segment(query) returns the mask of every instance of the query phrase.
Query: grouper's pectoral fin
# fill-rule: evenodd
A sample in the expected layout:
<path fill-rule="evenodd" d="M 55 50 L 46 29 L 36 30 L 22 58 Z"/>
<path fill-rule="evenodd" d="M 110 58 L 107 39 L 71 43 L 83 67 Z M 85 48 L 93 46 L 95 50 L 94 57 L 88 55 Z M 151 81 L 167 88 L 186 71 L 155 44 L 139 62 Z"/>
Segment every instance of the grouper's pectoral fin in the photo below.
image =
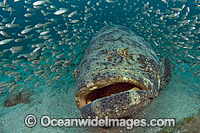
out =
<path fill-rule="evenodd" d="M 166 88 L 169 82 L 170 82 L 171 76 L 171 65 L 168 57 L 166 56 L 165 56 L 162 61 L 161 64 L 161 80 L 160 87 L 162 88 Z"/>

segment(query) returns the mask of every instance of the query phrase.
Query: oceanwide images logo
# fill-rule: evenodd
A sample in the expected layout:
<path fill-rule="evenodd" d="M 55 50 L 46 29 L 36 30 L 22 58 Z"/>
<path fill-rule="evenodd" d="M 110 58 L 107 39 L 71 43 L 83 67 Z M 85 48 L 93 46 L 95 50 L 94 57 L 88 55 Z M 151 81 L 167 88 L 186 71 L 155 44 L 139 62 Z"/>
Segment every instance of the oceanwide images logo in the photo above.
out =
<path fill-rule="evenodd" d="M 153 126 L 153 127 L 157 126 L 161 127 L 162 126 L 175 126 L 175 119 L 151 119 L 148 124 L 146 119 L 109 119 L 107 115 L 104 119 L 100 119 L 96 116 L 95 118 L 88 117 L 87 119 L 72 119 L 68 118 L 62 119 L 51 118 L 51 117 L 47 115 L 43 115 L 40 119 L 40 122 L 41 126 L 46 128 L 50 126 L 53 127 L 84 127 L 88 126 L 95 127 L 125 127 L 128 129 L 133 129 L 134 127 L 138 127 Z M 30 128 L 34 127 L 37 123 L 37 119 L 34 115 L 30 114 L 26 116 L 24 120 L 25 125 Z"/>

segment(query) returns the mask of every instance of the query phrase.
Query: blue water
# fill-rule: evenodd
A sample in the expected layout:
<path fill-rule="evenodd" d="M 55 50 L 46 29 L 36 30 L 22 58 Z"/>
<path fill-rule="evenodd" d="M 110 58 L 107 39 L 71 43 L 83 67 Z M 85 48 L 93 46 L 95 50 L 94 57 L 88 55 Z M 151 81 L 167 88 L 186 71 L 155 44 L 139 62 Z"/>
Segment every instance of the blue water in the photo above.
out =
<path fill-rule="evenodd" d="M 190 73 L 190 77 L 192 77 L 196 80 L 195 84 L 200 85 L 199 81 L 200 77 L 200 49 L 196 49 L 200 44 L 200 34 L 195 32 L 200 29 L 200 23 L 193 25 L 194 15 L 198 15 L 198 22 L 200 22 L 200 8 L 196 8 L 200 3 L 194 4 L 194 1 L 190 2 L 175 2 L 176 6 L 173 6 L 173 2 L 170 0 L 168 9 L 166 4 L 160 0 L 149 1 L 148 9 L 152 7 L 151 11 L 160 10 L 164 16 L 169 15 L 172 7 L 182 7 L 185 3 L 185 7 L 181 12 L 178 18 L 171 19 L 163 18 L 166 20 L 165 25 L 161 24 L 162 22 L 154 17 L 155 13 L 150 13 L 151 19 L 144 14 L 142 9 L 147 0 L 139 0 L 136 2 L 129 0 L 124 1 L 120 0 L 115 3 L 108 3 L 104 0 L 101 1 L 100 6 L 95 5 L 101 0 L 92 0 L 90 5 L 87 5 L 87 0 L 83 0 L 79 1 L 71 0 L 66 4 L 64 0 L 61 2 L 54 0 L 50 0 L 51 3 L 47 3 L 39 6 L 40 9 L 33 8 L 33 1 L 26 1 L 26 3 L 22 0 L 15 3 L 12 1 L 7 1 L 7 10 L 9 6 L 13 11 L 12 15 L 8 12 L 2 9 L 6 7 L 0 7 L 0 15 L 7 19 L 7 22 L 2 22 L 3 18 L 0 17 L 0 21 L 4 24 L 9 23 L 16 17 L 15 24 L 19 24 L 19 26 L 15 28 L 7 28 L 3 30 L 11 36 L 10 38 L 13 39 L 21 38 L 23 40 L 17 43 L 13 41 L 7 44 L 0 46 L 0 51 L 16 46 L 23 46 L 23 50 L 21 52 L 14 54 L 7 52 L 2 56 L 0 58 L 0 69 L 2 73 L 0 78 L 0 82 L 7 81 L 9 84 L 13 82 L 20 85 L 10 93 L 10 87 L 7 87 L 0 95 L 2 100 L 1 105 L 3 104 L 3 100 L 8 96 L 20 90 L 24 86 L 34 92 L 41 93 L 33 86 L 40 80 L 39 86 L 46 86 L 50 85 L 48 81 L 53 82 L 51 86 L 53 88 L 61 88 L 65 86 L 64 92 L 67 92 L 71 87 L 69 84 L 73 83 L 75 86 L 75 81 L 72 74 L 79 64 L 90 41 L 97 31 L 105 25 L 105 21 L 108 23 L 123 25 L 131 29 L 150 43 L 160 58 L 166 55 L 169 56 L 172 63 L 173 71 L 184 72 Z M 194 41 L 193 43 L 185 41 L 180 37 L 176 37 L 171 39 L 168 37 L 164 37 L 162 34 L 169 35 L 171 31 L 167 30 L 168 27 L 174 25 L 179 26 L 179 21 L 183 20 L 182 16 L 187 12 L 187 7 L 190 7 L 190 11 L 186 19 L 191 21 L 190 24 L 184 26 L 173 32 L 172 34 L 180 35 L 183 31 L 188 31 L 191 26 L 196 28 L 189 33 L 194 37 L 188 37 L 190 41 Z M 40 49 L 37 54 L 36 60 L 45 59 L 32 67 L 32 63 L 25 58 L 21 58 L 20 62 L 14 65 L 11 61 L 18 59 L 17 55 L 30 53 L 36 48 L 31 48 L 31 46 L 40 43 L 45 44 L 50 48 L 43 51 Z M 46 30 L 43 28 L 35 29 L 25 35 L 32 35 L 34 36 L 28 40 L 24 35 L 19 36 L 20 32 L 27 26 L 33 27 L 35 25 L 39 23 L 45 23 L 50 22 L 52 23 L 45 25 L 50 31 L 50 39 L 54 41 L 39 39 L 39 34 L 37 30 Z M 15 82 L 15 79 L 4 74 L 7 71 L 11 71 L 20 72 L 21 80 Z M 51 72 L 52 66 L 55 62 L 61 60 L 70 60 L 68 64 L 64 67 L 61 65 L 56 66 L 57 71 Z M 70 20 L 67 16 L 70 12 L 77 10 L 78 13 L 71 18 L 80 20 L 77 24 L 71 24 Z M 53 14 L 53 13 L 60 8 L 66 8 L 70 10 L 65 13 L 66 16 L 59 15 L 57 16 Z M 40 78 L 33 73 L 38 70 L 44 70 L 48 73 L 45 78 Z M 178 44 L 184 46 L 193 46 L 192 49 L 182 48 L 177 48 L 177 44 L 172 44 L 172 42 L 184 42 L 184 44 Z M 30 12 L 35 14 L 31 17 L 24 17 L 27 8 L 31 8 L 36 11 Z M 84 14 L 85 6 L 91 10 L 86 14 L 90 16 L 86 22 L 84 19 L 86 12 Z M 33 76 L 30 81 L 24 83 L 24 79 L 33 74 Z M 60 75 L 61 79 L 53 81 L 54 75 Z M 56 6 L 56 10 L 48 10 L 50 5 Z M 157 42 L 160 46 L 158 47 L 153 43 L 149 36 Z M 55 57 L 63 52 L 64 56 L 58 59 Z M 22 62 L 30 65 L 26 67 L 21 67 Z M 45 16 L 40 12 L 43 11 L 51 14 Z M 1 35 L 0 36 L 0 41 L 7 38 Z M 157 24 L 159 27 L 152 27 L 151 24 Z M 200 100 L 199 92 L 197 92 L 196 97 Z M 7 67 L 2 66 L 7 63 L 11 64 Z M 186 56 L 186 53 L 193 56 L 193 58 Z M 51 22 L 51 19 L 56 19 L 57 22 Z M 49 62 L 46 64 L 46 59 L 50 57 Z M 163 32 L 157 32 L 156 29 L 163 30 Z M 58 52 L 53 57 L 52 52 Z M 69 43 L 66 43 L 66 39 L 70 39 Z M 139 7 L 139 11 L 133 11 Z M 135 19 L 138 17 L 143 19 L 139 20 Z M 28 68 L 28 71 L 24 71 L 24 68 Z M 11 65 L 17 66 L 12 69 Z M 136 21 L 139 24 L 133 25 Z M 151 28 L 152 32 L 147 31 Z M 65 43 L 67 44 L 60 45 L 58 44 Z M 73 9 L 73 5 L 78 7 L 74 8 Z M 137 6 L 133 6 L 135 2 Z M 66 34 L 63 30 L 67 30 Z M 160 36 L 161 40 L 157 40 Z M 184 65 L 185 69 L 181 69 Z M 187 94 L 191 94 L 190 90 Z M 200 90 L 195 90 L 194 92 L 199 91 Z M 27 20 L 30 22 L 25 22 Z"/>

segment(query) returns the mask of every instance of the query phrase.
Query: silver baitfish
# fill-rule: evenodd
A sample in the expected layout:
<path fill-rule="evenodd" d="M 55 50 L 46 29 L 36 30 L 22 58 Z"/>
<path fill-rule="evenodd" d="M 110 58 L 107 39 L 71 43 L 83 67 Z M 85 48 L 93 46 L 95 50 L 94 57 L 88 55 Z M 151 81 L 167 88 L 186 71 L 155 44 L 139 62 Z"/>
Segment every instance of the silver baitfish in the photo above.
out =
<path fill-rule="evenodd" d="M 76 96 L 76 103 L 80 111 L 83 118 L 87 118 L 89 116 L 93 117 L 97 116 L 100 118 L 104 118 L 106 115 L 110 118 L 117 118 L 128 117 L 134 115 L 138 113 L 150 103 L 158 94 L 160 88 L 165 88 L 169 82 L 171 77 L 171 66 L 168 57 L 164 57 L 162 62 L 160 62 L 156 54 L 148 43 L 142 38 L 136 35 L 134 32 L 123 26 L 115 25 L 107 25 L 99 31 L 91 41 L 87 49 L 83 58 L 78 67 L 74 72 L 74 77 L 75 75 L 77 85 Z"/>

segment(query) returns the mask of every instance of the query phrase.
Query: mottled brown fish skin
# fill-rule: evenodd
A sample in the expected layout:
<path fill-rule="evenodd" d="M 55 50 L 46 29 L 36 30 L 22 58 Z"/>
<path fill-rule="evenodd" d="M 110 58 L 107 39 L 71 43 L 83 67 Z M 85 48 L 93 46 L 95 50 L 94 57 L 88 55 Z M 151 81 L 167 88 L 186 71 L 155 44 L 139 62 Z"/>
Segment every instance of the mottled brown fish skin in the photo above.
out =
<path fill-rule="evenodd" d="M 106 25 L 97 33 L 91 41 L 79 66 L 77 69 L 77 74 L 76 76 L 77 82 L 76 101 L 77 105 L 81 112 L 82 117 L 86 118 L 89 116 L 93 117 L 98 116 L 101 118 L 107 116 L 110 118 L 116 118 L 125 117 L 136 114 L 142 109 L 146 107 L 158 94 L 160 87 L 160 78 L 161 72 L 160 63 L 158 59 L 156 54 L 148 43 L 142 38 L 136 35 L 134 32 L 123 26 L 115 25 Z M 91 92 L 92 90 L 100 88 L 100 86 L 110 85 L 117 82 L 130 83 L 136 84 L 144 90 L 130 90 L 122 92 L 116 94 L 111 96 L 98 99 L 82 107 L 80 101 L 81 95 Z M 121 49 L 122 54 L 118 53 Z"/>

